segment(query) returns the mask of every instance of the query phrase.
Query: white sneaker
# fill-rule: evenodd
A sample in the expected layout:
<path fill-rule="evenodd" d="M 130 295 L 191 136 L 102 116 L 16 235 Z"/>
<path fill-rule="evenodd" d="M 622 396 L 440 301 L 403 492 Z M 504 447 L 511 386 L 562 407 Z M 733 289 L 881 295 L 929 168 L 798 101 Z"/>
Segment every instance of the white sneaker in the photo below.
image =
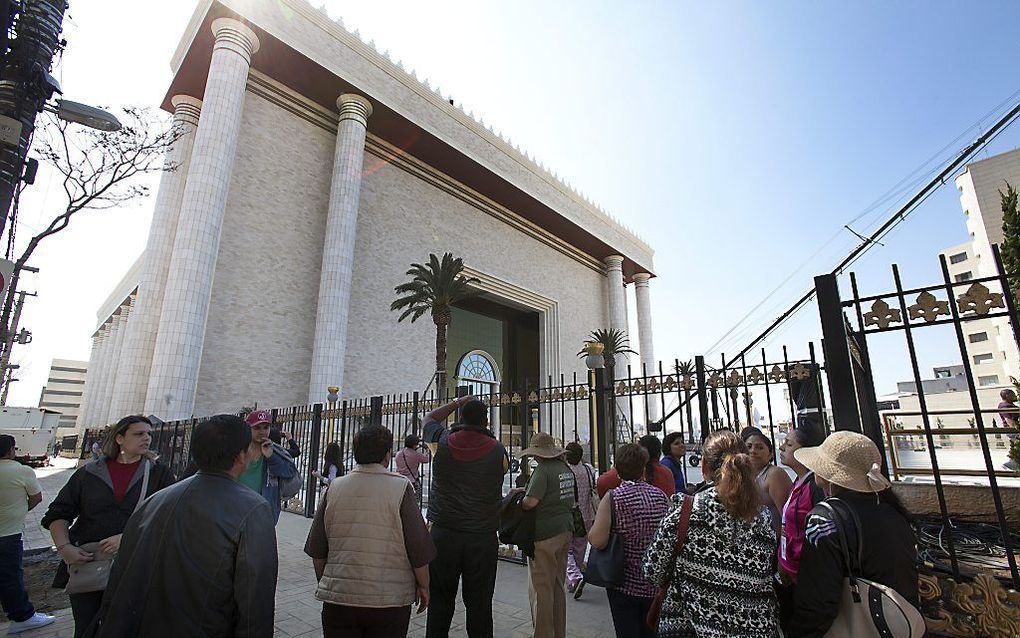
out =
<path fill-rule="evenodd" d="M 34 629 L 43 627 L 54 623 L 56 619 L 54 616 L 36 612 L 32 617 L 24 621 L 11 623 L 8 631 L 8 635 L 12 635 L 17 634 Z"/>

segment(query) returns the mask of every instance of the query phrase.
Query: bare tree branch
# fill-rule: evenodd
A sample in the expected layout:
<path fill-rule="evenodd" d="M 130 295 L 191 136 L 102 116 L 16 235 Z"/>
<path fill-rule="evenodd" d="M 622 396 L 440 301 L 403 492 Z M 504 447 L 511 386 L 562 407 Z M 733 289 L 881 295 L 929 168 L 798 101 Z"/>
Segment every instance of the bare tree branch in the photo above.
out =
<path fill-rule="evenodd" d="M 32 152 L 40 161 L 61 175 L 65 198 L 62 212 L 52 219 L 45 229 L 32 237 L 15 263 L 15 271 L 6 296 L 0 319 L 4 339 L 0 341 L 8 351 L 10 345 L 9 322 L 20 269 L 24 266 L 44 239 L 65 229 L 76 214 L 86 210 L 105 210 L 142 198 L 148 194 L 148 188 L 133 181 L 141 175 L 176 169 L 178 167 L 165 164 L 163 158 L 182 132 L 178 129 L 167 125 L 164 118 L 144 109 L 126 108 L 122 119 L 125 123 L 119 131 L 107 132 L 75 126 L 49 115 L 38 129 L 37 145 Z M 3 360 L 9 360 L 9 352 L 3 352 Z"/>

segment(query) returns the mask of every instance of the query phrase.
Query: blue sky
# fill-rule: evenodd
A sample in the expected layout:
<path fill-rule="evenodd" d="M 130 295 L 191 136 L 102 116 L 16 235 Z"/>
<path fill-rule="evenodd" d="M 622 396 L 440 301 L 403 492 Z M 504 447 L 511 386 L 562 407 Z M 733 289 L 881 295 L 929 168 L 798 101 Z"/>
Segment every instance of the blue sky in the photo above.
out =
<path fill-rule="evenodd" d="M 473 110 L 648 240 L 656 251 L 656 278 L 652 288 L 657 356 L 690 358 L 704 350 L 851 219 L 1017 89 L 1019 5 L 1014 3 L 880 2 L 841 3 L 787 2 L 492 2 L 402 3 L 326 1 L 327 10 Z M 153 198 L 122 211 L 89 213 L 41 249 L 35 262 L 44 270 L 31 282 L 41 295 L 26 311 L 25 322 L 37 340 L 15 356 L 25 368 L 10 401 L 34 406 L 51 357 L 86 358 L 96 308 L 143 247 Z M 169 82 L 169 59 L 194 6 L 191 2 L 160 3 L 123 0 L 76 0 L 67 27 L 68 48 L 57 74 L 69 99 L 114 106 L 158 104 Z M 899 262 L 907 286 L 933 282 L 938 275 L 937 251 L 968 239 L 956 191 L 951 181 L 880 247 L 855 267 L 865 292 L 892 289 L 888 263 Z M 845 230 L 756 315 L 748 331 L 761 327 L 858 241 Z M 805 353 L 805 340 L 819 337 L 812 305 L 773 344 L 789 343 L 793 353 Z M 43 183 L 25 198 L 24 216 L 30 226 L 51 214 L 56 195 Z M 950 341 L 934 339 L 923 350 L 925 369 L 957 356 Z M 910 372 L 890 359 L 878 367 L 880 392 Z M 1010 150 L 1020 144 L 1020 127 L 1001 135 L 987 154 Z M 904 195 L 853 224 L 860 233 L 884 216 Z M 726 346 L 737 350 L 746 338 Z"/>

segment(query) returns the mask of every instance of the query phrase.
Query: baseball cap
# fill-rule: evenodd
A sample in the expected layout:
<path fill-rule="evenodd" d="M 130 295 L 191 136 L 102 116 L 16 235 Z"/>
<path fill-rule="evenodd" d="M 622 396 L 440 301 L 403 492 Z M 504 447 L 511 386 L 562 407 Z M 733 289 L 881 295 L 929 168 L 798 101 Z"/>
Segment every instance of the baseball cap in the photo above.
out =
<path fill-rule="evenodd" d="M 272 420 L 271 413 L 267 410 L 255 410 L 247 415 L 244 420 L 249 426 L 253 426 L 264 423 L 267 424 L 271 424 Z"/>

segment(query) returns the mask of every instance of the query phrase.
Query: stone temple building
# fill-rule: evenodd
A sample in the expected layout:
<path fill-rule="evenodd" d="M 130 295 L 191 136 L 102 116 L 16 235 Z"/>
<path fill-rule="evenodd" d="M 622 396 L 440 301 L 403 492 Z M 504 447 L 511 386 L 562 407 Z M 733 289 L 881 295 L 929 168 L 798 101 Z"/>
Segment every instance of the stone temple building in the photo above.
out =
<path fill-rule="evenodd" d="M 342 398 L 423 390 L 433 375 L 435 328 L 427 315 L 412 325 L 388 309 L 409 265 L 449 251 L 462 259 L 483 295 L 455 309 L 449 336 L 449 384 L 515 383 L 586 371 L 576 354 L 590 330 L 611 327 L 627 330 L 627 290 L 634 290 L 638 325 L 629 336 L 643 363 L 654 363 L 649 292 L 653 253 L 649 245 L 445 97 L 304 0 L 201 0 L 171 61 L 174 76 L 163 104 L 182 133 L 166 160 L 177 170 L 163 172 L 145 252 L 99 311 L 80 426 L 97 426 L 138 411 L 170 420 L 236 410 L 245 405 L 286 406 L 325 401 L 328 386 L 340 386 Z"/>

